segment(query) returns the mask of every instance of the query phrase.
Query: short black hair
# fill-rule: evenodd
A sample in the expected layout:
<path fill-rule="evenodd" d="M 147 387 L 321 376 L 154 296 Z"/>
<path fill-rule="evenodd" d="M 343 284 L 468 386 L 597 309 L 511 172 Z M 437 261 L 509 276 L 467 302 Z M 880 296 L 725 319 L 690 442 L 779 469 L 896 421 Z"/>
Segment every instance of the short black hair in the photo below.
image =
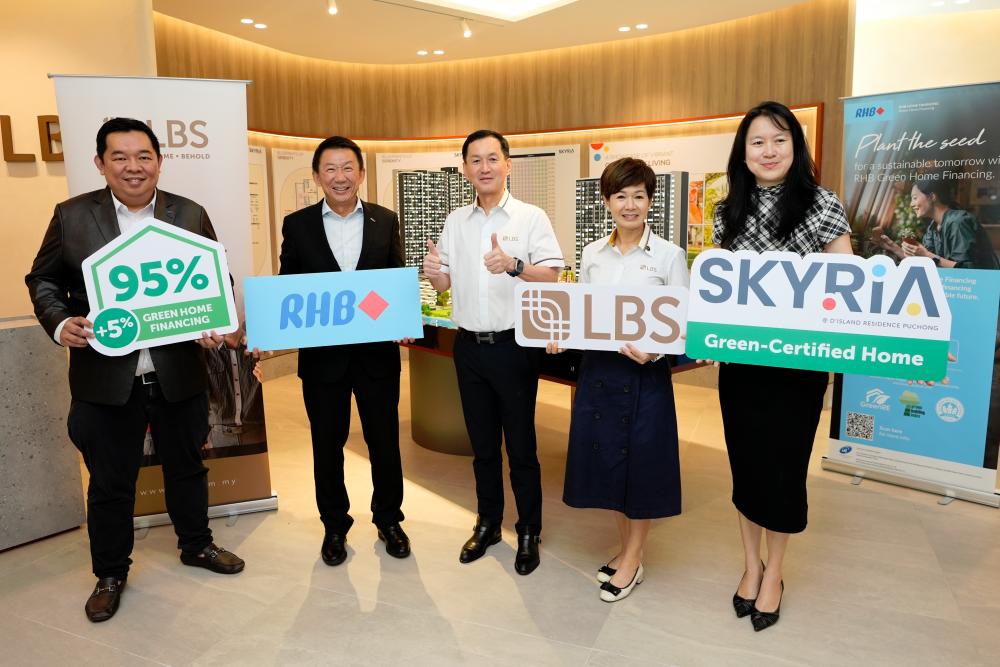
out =
<path fill-rule="evenodd" d="M 108 120 L 102 125 L 97 134 L 96 141 L 96 152 L 98 157 L 103 161 L 103 156 L 107 149 L 107 136 L 112 133 L 137 131 L 146 134 L 150 140 L 157 158 L 161 157 L 159 141 L 152 129 L 142 121 L 130 118 L 115 117 Z"/>
<path fill-rule="evenodd" d="M 490 137 L 497 139 L 500 144 L 504 158 L 510 159 L 510 150 L 508 141 L 502 134 L 494 130 L 486 129 L 481 129 L 472 133 L 468 136 L 463 144 L 462 151 L 463 163 L 467 156 L 468 148 L 473 142 Z"/>
<path fill-rule="evenodd" d="M 357 158 L 360 168 L 364 170 L 364 164 L 363 153 L 360 147 L 352 140 L 348 138 L 340 136 L 331 136 L 321 142 L 314 152 L 312 163 L 312 171 L 318 173 L 320 163 L 320 159 L 324 151 L 331 149 L 348 149 L 352 151 Z"/>
<path fill-rule="evenodd" d="M 627 187 L 638 185 L 643 185 L 648 197 L 651 201 L 656 191 L 656 175 L 644 160 L 628 157 L 624 157 L 608 164 L 605 168 L 600 178 L 600 188 L 603 198 L 608 199 L 613 195 Z"/>

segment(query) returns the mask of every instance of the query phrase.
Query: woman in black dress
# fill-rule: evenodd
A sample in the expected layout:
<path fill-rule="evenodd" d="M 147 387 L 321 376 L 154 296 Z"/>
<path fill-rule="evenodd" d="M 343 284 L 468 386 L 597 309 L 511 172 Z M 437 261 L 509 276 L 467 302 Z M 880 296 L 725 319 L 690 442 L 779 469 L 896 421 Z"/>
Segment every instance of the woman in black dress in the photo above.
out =
<path fill-rule="evenodd" d="M 790 534 L 804 531 L 807 517 L 806 480 L 808 465 L 829 376 L 822 372 L 727 363 L 719 368 L 719 396 L 733 480 L 733 502 L 737 509 L 745 557 L 745 571 L 732 601 L 738 617 L 749 615 L 757 632 L 777 622 L 783 588 L 782 565 Z M 715 207 L 713 241 L 722 248 L 734 251 L 791 251 L 802 255 L 815 252 L 851 253 L 850 229 L 843 207 L 836 195 L 818 185 L 815 167 L 799 122 L 787 107 L 777 102 L 765 102 L 750 110 L 739 125 L 728 164 L 729 195 Z M 768 560 L 765 568 L 760 555 L 762 536 L 766 542 Z"/>
<path fill-rule="evenodd" d="M 652 520 L 681 513 L 681 497 L 677 426 L 670 367 L 662 355 L 643 352 L 630 343 L 616 351 L 585 351 L 577 384 L 566 463 L 564 502 L 573 507 L 613 510 L 621 542 L 620 552 L 599 568 L 596 577 L 601 586 L 599 597 L 608 603 L 626 598 L 644 578 L 642 559 Z M 599 284 L 688 286 L 688 271 L 685 250 L 655 234 L 645 221 L 656 189 L 656 175 L 644 161 L 624 157 L 606 166 L 601 178 L 601 194 L 615 225 L 613 233 L 586 246 L 581 254 L 580 281 Z M 560 351 L 552 343 L 547 352 Z"/>

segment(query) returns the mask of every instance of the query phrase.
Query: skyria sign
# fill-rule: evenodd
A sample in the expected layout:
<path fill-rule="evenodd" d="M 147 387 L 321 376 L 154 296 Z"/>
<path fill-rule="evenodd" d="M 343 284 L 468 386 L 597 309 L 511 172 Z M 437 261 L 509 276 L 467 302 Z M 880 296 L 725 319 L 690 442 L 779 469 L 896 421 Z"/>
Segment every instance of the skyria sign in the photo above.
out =
<path fill-rule="evenodd" d="M 693 265 L 687 329 L 687 355 L 693 358 L 921 380 L 940 380 L 945 376 L 951 324 L 951 315 L 936 268 L 929 258 L 906 258 L 898 266 L 882 255 L 868 259 L 838 254 L 810 254 L 805 257 L 783 252 L 752 253 L 709 249 L 698 255 Z"/>

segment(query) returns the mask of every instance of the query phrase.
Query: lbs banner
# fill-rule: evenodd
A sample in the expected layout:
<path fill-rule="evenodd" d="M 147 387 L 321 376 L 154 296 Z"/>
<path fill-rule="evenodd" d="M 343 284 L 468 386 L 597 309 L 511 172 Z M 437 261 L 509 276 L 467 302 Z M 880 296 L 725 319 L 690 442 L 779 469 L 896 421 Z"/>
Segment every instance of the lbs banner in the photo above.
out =
<path fill-rule="evenodd" d="M 843 199 L 852 227 L 855 245 L 862 256 L 899 262 L 910 257 L 928 258 L 937 264 L 952 316 L 947 371 L 941 381 L 909 384 L 874 373 L 838 378 L 829 452 L 824 466 L 997 505 L 996 484 L 997 449 L 1000 444 L 1000 341 L 997 331 L 1000 280 L 1000 140 L 1000 83 L 883 94 L 850 99 L 845 102 L 845 150 Z"/>
<path fill-rule="evenodd" d="M 161 343 L 152 338 L 180 334 L 182 329 L 211 322 L 219 332 L 235 328 L 241 300 L 242 279 L 252 273 L 246 114 L 246 82 L 156 78 L 81 76 L 54 76 L 69 193 L 73 196 L 107 186 L 94 164 L 95 137 L 104 120 L 117 116 L 140 119 L 150 125 L 158 137 L 163 158 L 158 188 L 195 200 L 207 210 L 222 247 L 175 233 L 178 228 L 157 223 L 108 245 L 89 276 L 103 296 L 90 304 L 94 311 L 104 310 L 104 333 L 95 332 L 109 355 Z M 239 350 L 221 350 L 206 352 L 209 380 L 210 424 L 202 455 L 209 470 L 209 498 L 211 515 L 275 508 L 270 485 L 262 386 L 253 372 L 253 361 Z M 137 483 L 135 515 L 160 515 L 166 511 L 162 475 L 156 444 L 147 433 L 144 461 Z M 237 282 L 235 304 L 231 294 L 229 272 Z"/>

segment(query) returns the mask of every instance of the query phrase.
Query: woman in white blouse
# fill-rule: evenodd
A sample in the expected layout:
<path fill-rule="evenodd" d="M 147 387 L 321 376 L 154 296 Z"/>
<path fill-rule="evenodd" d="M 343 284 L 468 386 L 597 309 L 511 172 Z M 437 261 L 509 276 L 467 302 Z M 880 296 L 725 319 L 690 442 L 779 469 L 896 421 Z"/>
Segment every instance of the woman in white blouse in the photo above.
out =
<path fill-rule="evenodd" d="M 564 502 L 573 507 L 613 510 L 621 542 L 620 550 L 597 572 L 601 599 L 610 603 L 628 596 L 644 577 L 642 561 L 652 519 L 680 514 L 680 480 L 676 415 L 669 363 L 660 355 L 647 353 L 628 343 L 617 352 L 585 351 L 576 391 L 567 458 Z M 655 234 L 646 222 L 657 181 L 652 169 L 640 159 L 624 158 L 608 164 L 601 177 L 601 196 L 616 226 L 611 235 L 585 246 L 579 269 L 580 281 L 605 284 L 688 286 L 689 276 L 684 250 Z M 551 353 L 560 351 L 553 343 L 546 350 Z"/>

